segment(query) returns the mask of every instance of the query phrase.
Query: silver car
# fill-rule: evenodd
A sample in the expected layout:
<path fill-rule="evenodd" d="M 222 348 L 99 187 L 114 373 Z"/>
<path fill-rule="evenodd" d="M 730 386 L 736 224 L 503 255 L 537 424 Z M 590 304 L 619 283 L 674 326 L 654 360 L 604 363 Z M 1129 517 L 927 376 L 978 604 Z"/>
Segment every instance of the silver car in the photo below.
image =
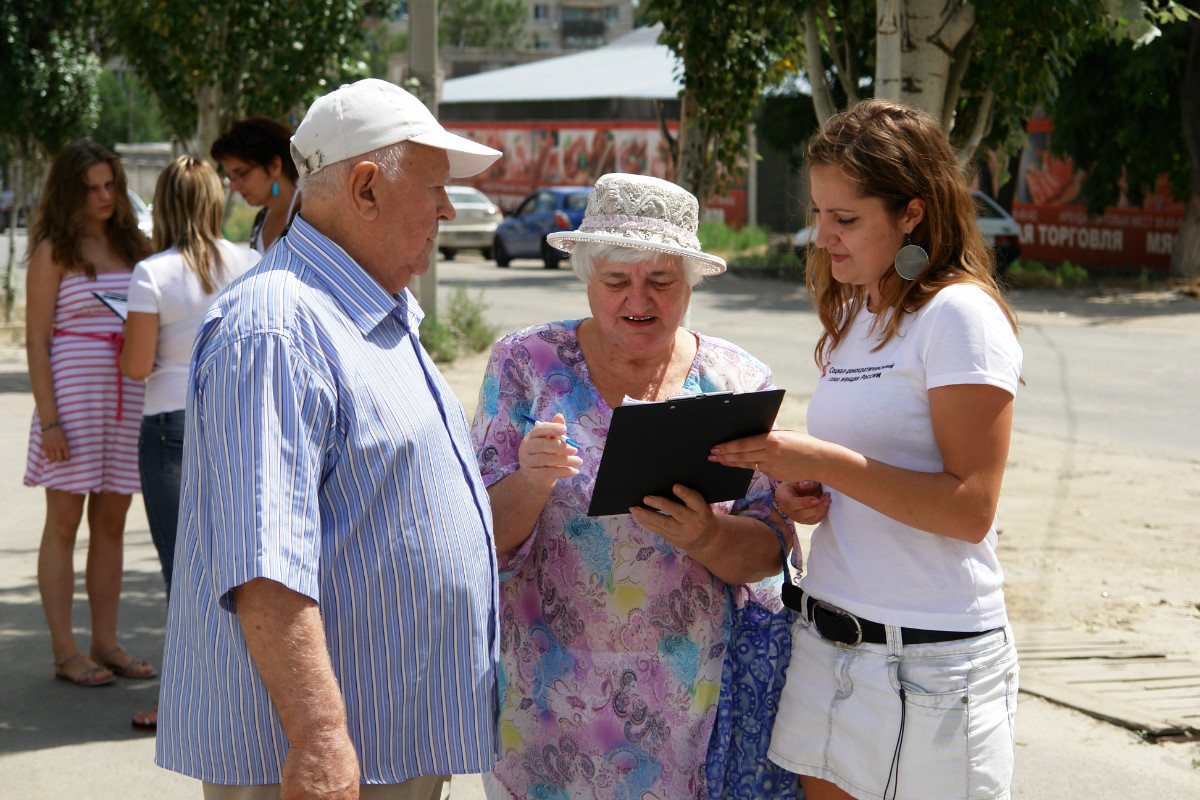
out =
<path fill-rule="evenodd" d="M 438 246 L 444 259 L 452 261 L 459 249 L 479 249 L 485 259 L 492 259 L 492 242 L 497 226 L 503 219 L 503 213 L 485 194 L 470 186 L 446 186 L 446 192 L 457 214 L 453 221 L 441 223 L 439 227 Z"/>
<path fill-rule="evenodd" d="M 1009 263 L 1020 256 L 1020 226 L 994 199 L 980 191 L 972 191 L 976 205 L 977 223 L 981 235 L 995 250 L 998 270 L 1003 274 Z M 806 251 L 811 237 L 815 235 L 815 229 L 810 226 L 801 229 L 794 237 L 793 246 L 796 255 L 802 259 L 806 258 Z"/>

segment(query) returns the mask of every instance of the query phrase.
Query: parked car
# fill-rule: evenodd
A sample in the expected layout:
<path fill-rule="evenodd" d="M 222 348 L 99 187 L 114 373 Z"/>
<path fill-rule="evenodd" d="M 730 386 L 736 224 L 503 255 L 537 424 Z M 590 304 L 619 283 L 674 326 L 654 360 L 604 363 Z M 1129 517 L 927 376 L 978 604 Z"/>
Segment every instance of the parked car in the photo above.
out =
<path fill-rule="evenodd" d="M 996 256 L 997 271 L 1002 275 L 1006 272 L 1008 264 L 1020 256 L 1020 226 L 994 199 L 980 191 L 973 191 L 972 194 L 976 204 L 977 224 L 983 239 L 993 246 Z M 806 257 L 806 252 L 810 237 L 815 235 L 814 230 L 811 226 L 800 229 L 794 237 L 793 245 L 796 255 L 802 259 Z"/>
<path fill-rule="evenodd" d="M 556 269 L 566 254 L 549 245 L 546 241 L 547 234 L 558 231 L 577 229 L 582 221 L 591 187 L 585 186 L 561 186 L 540 189 L 527 196 L 518 206 L 515 212 L 497 227 L 493 241 L 493 254 L 498 267 L 508 267 L 513 258 L 541 258 L 546 269 Z"/>
<path fill-rule="evenodd" d="M 975 191 L 973 195 L 976 202 L 977 225 L 983 238 L 993 246 L 996 256 L 997 271 L 1002 275 L 1006 273 L 1008 264 L 1020 257 L 1020 226 L 995 200 L 983 192 Z"/>
<path fill-rule="evenodd" d="M 133 189 L 127 189 L 128 194 L 137 222 L 139 228 L 143 234 L 152 239 L 153 233 L 153 223 L 151 209 L 140 197 Z"/>
<path fill-rule="evenodd" d="M 438 246 L 442 256 L 447 260 L 453 260 L 459 249 L 479 249 L 485 259 L 491 259 L 493 236 L 504 216 L 499 207 L 480 191 L 470 186 L 446 186 L 446 192 L 457 214 L 453 221 L 441 223 L 439 229 Z"/>

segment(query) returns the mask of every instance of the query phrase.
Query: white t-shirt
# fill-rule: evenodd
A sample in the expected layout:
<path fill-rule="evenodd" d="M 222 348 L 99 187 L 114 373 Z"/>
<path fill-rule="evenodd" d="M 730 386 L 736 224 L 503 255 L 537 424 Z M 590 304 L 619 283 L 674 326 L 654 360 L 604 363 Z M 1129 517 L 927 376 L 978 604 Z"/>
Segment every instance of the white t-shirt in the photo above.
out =
<path fill-rule="evenodd" d="M 185 264 L 178 250 L 171 248 L 136 264 L 130 281 L 128 311 L 158 314 L 159 330 L 154 367 L 147 379 L 143 415 L 149 415 L 178 410 L 185 408 L 189 364 L 196 333 L 207 310 L 226 285 L 260 260 L 260 254 L 222 239 L 217 242 L 225 267 L 212 294 L 205 294 L 198 278 Z"/>
<path fill-rule="evenodd" d="M 932 388 L 963 384 L 987 384 L 1017 394 L 1023 356 L 1015 334 L 999 306 L 979 287 L 959 283 L 941 290 L 921 310 L 904 316 L 899 332 L 885 347 L 873 352 L 880 339 L 869 330 L 876 315 L 860 310 L 846 337 L 828 358 L 806 414 L 810 434 L 890 465 L 923 472 L 941 472 L 944 464 L 933 433 L 928 393 Z M 875 622 L 921 629 L 971 631 L 1003 626 L 1007 620 L 1002 586 L 1003 575 L 996 553 L 996 525 L 979 545 L 929 533 L 902 524 L 826 486 L 833 498 L 827 517 L 813 532 L 807 573 L 800 584 L 810 594 Z"/>

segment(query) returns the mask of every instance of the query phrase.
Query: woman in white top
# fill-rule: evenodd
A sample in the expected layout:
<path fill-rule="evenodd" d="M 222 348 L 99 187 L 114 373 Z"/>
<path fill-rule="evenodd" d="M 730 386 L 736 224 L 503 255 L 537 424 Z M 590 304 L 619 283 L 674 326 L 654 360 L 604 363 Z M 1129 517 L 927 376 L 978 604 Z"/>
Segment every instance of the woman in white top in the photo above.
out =
<path fill-rule="evenodd" d="M 177 516 L 186 390 L 193 341 L 204 314 L 222 289 L 261 258 L 256 252 L 223 239 L 219 231 L 223 215 L 223 192 L 219 176 L 204 160 L 183 155 L 169 164 L 157 181 L 153 207 L 155 255 L 135 265 L 129 288 L 129 301 L 121 368 L 130 378 L 147 382 L 139 447 L 139 466 L 148 521 L 161 562 L 169 596 Z"/>
<path fill-rule="evenodd" d="M 781 481 L 816 479 L 832 494 L 828 517 L 814 530 L 802 593 L 788 602 L 801 613 L 770 750 L 770 759 L 800 775 L 806 798 L 1008 798 L 1013 766 L 1013 725 L 1017 693 L 1017 658 L 1005 609 L 995 521 L 1022 361 L 1014 316 L 993 279 L 993 256 L 977 230 L 969 186 L 945 135 L 932 117 L 892 102 L 872 98 L 830 119 L 808 145 L 812 209 L 817 235 L 809 255 L 808 287 L 825 329 L 814 353 L 821 375 L 808 409 L 808 434 L 782 431 L 719 445 L 712 458 L 727 464 L 754 468 Z M 796 487 L 784 484 L 776 499 L 785 512 L 794 506 Z"/>
<path fill-rule="evenodd" d="M 179 502 L 187 380 L 193 341 L 207 309 L 227 284 L 259 261 L 259 253 L 227 241 L 220 234 L 225 196 L 219 176 L 204 160 L 182 155 L 167 166 L 157 181 L 153 207 L 153 242 L 158 254 L 136 264 L 129 287 L 128 316 L 120 365 L 127 377 L 147 382 L 139 442 L 139 466 L 143 497 L 152 538 L 159 554 L 169 600 Z M 155 730 L 157 712 L 136 715 L 132 725 L 139 730 Z"/>

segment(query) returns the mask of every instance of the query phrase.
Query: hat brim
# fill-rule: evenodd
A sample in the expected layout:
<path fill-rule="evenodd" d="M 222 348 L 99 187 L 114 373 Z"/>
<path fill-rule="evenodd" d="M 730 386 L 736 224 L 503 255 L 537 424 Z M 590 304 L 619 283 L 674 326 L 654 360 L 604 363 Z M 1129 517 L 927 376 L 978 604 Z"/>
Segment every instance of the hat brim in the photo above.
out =
<path fill-rule="evenodd" d="M 565 231 L 548 234 L 545 241 L 562 252 L 571 253 L 576 242 L 596 242 L 678 255 L 698 266 L 702 275 L 709 276 L 721 274 L 726 270 L 726 262 L 722 258 L 696 250 L 650 241 L 635 240 L 628 237 L 614 234 L 590 233 L 575 231 Z"/>
<path fill-rule="evenodd" d="M 490 166 L 504 154 L 490 147 L 444 130 L 438 129 L 419 134 L 410 138 L 409 141 L 447 151 L 450 169 L 450 177 L 456 179 L 474 176 Z"/>

